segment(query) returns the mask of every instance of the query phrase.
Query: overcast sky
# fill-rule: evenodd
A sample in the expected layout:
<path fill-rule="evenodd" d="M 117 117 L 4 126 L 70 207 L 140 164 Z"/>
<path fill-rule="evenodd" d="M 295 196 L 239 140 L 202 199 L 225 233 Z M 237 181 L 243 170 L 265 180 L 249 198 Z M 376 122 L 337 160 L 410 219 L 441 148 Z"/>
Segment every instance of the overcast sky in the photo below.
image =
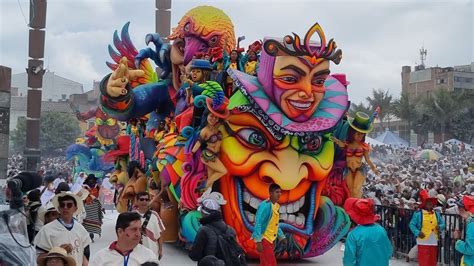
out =
<path fill-rule="evenodd" d="M 350 82 L 349 91 L 350 100 L 357 103 L 365 99 L 373 88 L 387 88 L 398 98 L 401 89 L 400 72 L 403 65 L 414 65 L 420 62 L 419 50 L 423 45 L 428 51 L 426 66 L 449 66 L 467 64 L 473 61 L 473 1 L 463 0 L 363 1 L 271 1 L 265 0 L 243 1 L 236 0 L 222 1 L 196 1 L 172 0 L 172 26 L 176 25 L 187 10 L 200 5 L 211 5 L 222 9 L 232 18 L 237 36 L 246 35 L 245 47 L 250 43 L 265 36 L 280 37 L 293 32 L 303 35 L 316 20 L 322 26 L 328 39 L 333 37 L 344 54 L 340 65 L 331 65 L 332 73 L 345 73 Z M 115 29 L 119 29 L 130 20 L 130 35 L 137 49 L 144 48 L 144 35 L 154 31 L 155 0 L 48 0 L 45 63 L 46 67 L 59 75 L 84 84 L 85 91 L 91 89 L 93 80 L 99 80 L 110 71 L 104 64 L 109 58 L 106 46 L 112 42 L 112 35 Z M 29 19 L 29 0 L 0 0 L 0 64 L 11 67 L 14 73 L 24 72 L 28 58 L 28 28 L 22 13 Z"/>

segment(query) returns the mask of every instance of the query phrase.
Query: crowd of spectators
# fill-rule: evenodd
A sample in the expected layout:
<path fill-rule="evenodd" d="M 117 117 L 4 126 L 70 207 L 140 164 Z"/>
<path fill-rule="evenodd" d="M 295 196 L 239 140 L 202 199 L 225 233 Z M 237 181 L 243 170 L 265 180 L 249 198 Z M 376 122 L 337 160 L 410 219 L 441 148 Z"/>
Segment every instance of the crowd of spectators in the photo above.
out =
<path fill-rule="evenodd" d="M 438 197 L 438 207 L 441 211 L 456 214 L 456 203 L 466 194 L 474 195 L 474 152 L 471 147 L 464 144 L 446 144 L 429 146 L 434 153 L 438 154 L 440 158 L 420 158 L 415 156 L 422 151 L 422 147 L 414 148 L 386 146 L 372 146 L 371 156 L 380 173 L 378 176 L 369 171 L 364 189 L 364 197 L 373 199 L 377 205 L 396 206 L 406 209 L 417 209 L 420 203 L 419 194 L 421 190 L 426 189 L 431 197 Z"/>

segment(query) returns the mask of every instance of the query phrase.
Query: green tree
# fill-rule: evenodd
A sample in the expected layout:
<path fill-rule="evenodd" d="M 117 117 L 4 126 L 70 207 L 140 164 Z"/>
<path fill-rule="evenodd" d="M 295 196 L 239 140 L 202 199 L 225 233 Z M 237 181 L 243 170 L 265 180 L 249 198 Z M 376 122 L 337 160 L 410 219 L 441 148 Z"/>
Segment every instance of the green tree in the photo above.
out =
<path fill-rule="evenodd" d="M 409 132 L 412 128 L 412 123 L 416 118 L 417 114 L 415 108 L 415 104 L 417 103 L 410 103 L 408 93 L 404 92 L 406 93 L 402 93 L 400 98 L 394 101 L 393 100 L 392 109 L 392 113 L 397 117 L 400 119 L 407 121 Z"/>
<path fill-rule="evenodd" d="M 474 93 L 470 92 L 464 92 L 460 94 L 454 93 L 455 100 L 457 101 L 457 110 L 454 115 L 453 119 L 448 121 L 446 128 L 447 133 L 455 138 L 468 143 L 472 143 L 473 139 L 474 129 L 474 105 L 472 104 L 474 101 Z"/>
<path fill-rule="evenodd" d="M 48 112 L 42 114 L 40 121 L 40 148 L 42 152 L 51 152 L 59 149 L 63 149 L 75 142 L 75 139 L 80 135 L 80 130 L 78 121 L 72 114 L 55 112 Z M 13 144 L 13 149 L 18 152 L 22 152 L 24 150 L 26 141 L 26 120 L 24 117 L 19 119 L 16 129 L 12 132 L 11 137 Z"/>
<path fill-rule="evenodd" d="M 455 118 L 462 117 L 468 110 L 464 98 L 463 100 L 464 95 L 450 92 L 445 88 L 438 88 L 431 96 L 421 100 L 419 104 L 416 105 L 416 111 L 418 114 L 418 131 L 422 133 L 424 132 L 431 131 L 435 133 L 441 133 L 443 143 L 445 140 L 445 136 L 449 122 L 454 120 Z"/>
<path fill-rule="evenodd" d="M 387 90 L 377 89 L 378 90 L 374 89 L 372 91 L 372 95 L 371 97 L 367 97 L 366 99 L 369 104 L 371 110 L 375 110 L 378 107 L 380 107 L 380 112 L 378 113 L 378 117 L 380 121 L 382 127 L 384 127 L 384 123 L 387 118 L 393 113 L 392 111 L 393 103 L 392 105 L 392 100 L 393 98 L 388 89 Z"/>

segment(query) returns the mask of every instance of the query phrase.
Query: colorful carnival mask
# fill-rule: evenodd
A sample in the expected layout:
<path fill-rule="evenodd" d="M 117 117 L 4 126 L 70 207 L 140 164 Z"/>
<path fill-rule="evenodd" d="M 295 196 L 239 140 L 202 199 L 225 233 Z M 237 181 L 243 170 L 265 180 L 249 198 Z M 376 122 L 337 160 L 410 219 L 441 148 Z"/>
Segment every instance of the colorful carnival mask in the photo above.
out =
<path fill-rule="evenodd" d="M 346 110 L 348 103 L 346 88 L 338 79 L 329 75 L 329 59 L 339 64 L 341 53 L 331 39 L 326 46 L 325 35 L 317 22 L 307 33 L 302 44 L 298 35 L 286 36 L 282 42 L 268 38 L 264 40 L 264 51 L 262 55 L 257 78 L 245 74 L 234 70 L 229 71 L 240 91 L 230 100 L 234 109 L 226 125 L 220 157 L 230 174 L 221 181 L 221 191 L 229 204 L 223 206 L 223 213 L 226 221 L 236 229 L 239 240 L 248 254 L 257 257 L 254 241 L 250 239 L 253 229 L 256 210 L 260 202 L 268 198 L 268 188 L 270 183 L 277 183 L 282 189 L 282 196 L 280 200 L 281 227 L 289 240 L 289 245 L 285 247 L 277 245 L 276 250 L 279 257 L 306 257 L 321 254 L 337 242 L 334 241 L 343 236 L 348 229 L 348 218 L 342 209 L 333 205 L 331 201 L 321 195 L 325 180 L 331 171 L 334 160 L 334 146 L 323 134 L 336 126 Z M 320 44 L 314 44 L 309 41 L 314 32 L 320 36 Z"/>
<path fill-rule="evenodd" d="M 95 108 L 97 109 L 93 109 L 87 112 L 82 113 L 78 113 L 77 116 L 80 120 L 84 121 L 89 119 L 95 116 L 95 123 L 97 127 L 96 136 L 101 144 L 108 145 L 112 144 L 114 139 L 116 138 L 120 131 L 120 127 L 116 119 L 112 118 L 107 114 L 99 107 Z"/>

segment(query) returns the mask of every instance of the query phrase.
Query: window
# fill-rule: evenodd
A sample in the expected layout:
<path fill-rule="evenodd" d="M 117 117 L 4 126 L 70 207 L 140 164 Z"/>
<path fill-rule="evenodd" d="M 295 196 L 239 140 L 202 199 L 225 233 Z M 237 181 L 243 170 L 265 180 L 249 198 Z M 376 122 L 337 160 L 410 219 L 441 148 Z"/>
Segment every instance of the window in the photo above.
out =
<path fill-rule="evenodd" d="M 455 82 L 468 83 L 473 83 L 474 81 L 474 79 L 473 78 L 463 77 L 456 77 L 455 75 L 454 80 Z"/>
<path fill-rule="evenodd" d="M 444 84 L 445 83 L 445 79 L 443 78 L 439 79 L 437 79 L 437 84 Z"/>

